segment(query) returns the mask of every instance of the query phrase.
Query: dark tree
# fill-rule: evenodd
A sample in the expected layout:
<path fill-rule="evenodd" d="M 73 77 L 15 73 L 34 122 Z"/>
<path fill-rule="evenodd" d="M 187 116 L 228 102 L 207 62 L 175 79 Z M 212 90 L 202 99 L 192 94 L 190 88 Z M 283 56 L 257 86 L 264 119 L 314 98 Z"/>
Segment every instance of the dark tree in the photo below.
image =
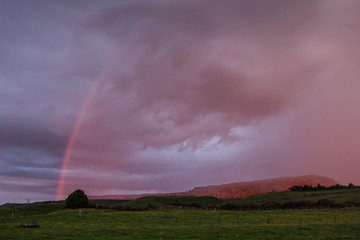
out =
<path fill-rule="evenodd" d="M 71 209 L 78 208 L 87 208 L 89 204 L 89 201 L 87 196 L 84 192 L 83 190 L 78 189 L 72 193 L 66 198 L 65 203 L 67 208 L 73 208 Z"/>

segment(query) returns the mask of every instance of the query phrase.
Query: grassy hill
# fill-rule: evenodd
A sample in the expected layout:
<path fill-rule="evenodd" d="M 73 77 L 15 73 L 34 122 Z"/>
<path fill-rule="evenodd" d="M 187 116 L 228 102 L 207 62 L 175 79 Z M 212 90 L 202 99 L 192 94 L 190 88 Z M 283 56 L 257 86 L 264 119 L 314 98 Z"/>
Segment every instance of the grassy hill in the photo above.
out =
<path fill-rule="evenodd" d="M 250 205 L 254 208 L 263 207 L 270 203 L 275 206 L 278 206 L 273 208 L 281 208 L 280 205 L 284 205 L 284 208 L 295 208 L 297 203 L 301 203 L 300 207 L 314 208 L 319 206 L 318 202 L 325 200 L 331 205 L 321 206 L 324 207 L 328 207 L 341 208 L 358 206 L 360 203 L 360 189 L 339 189 L 337 190 L 315 191 L 301 192 L 294 192 L 290 191 L 274 192 L 253 195 L 245 198 L 233 199 L 220 199 L 213 197 L 206 196 L 202 197 L 186 196 L 149 196 L 143 197 L 133 200 L 91 200 L 90 202 L 98 207 L 110 208 L 114 207 L 120 210 L 142 210 L 146 209 L 150 210 L 156 208 L 218 208 L 224 208 L 233 205 L 233 209 L 248 209 L 245 207 Z M 290 206 L 285 204 L 291 203 L 293 204 Z"/>
<path fill-rule="evenodd" d="M 13 217 L 22 216 L 35 215 L 42 214 L 46 214 L 57 211 L 64 210 L 65 206 L 64 201 L 58 201 L 56 202 L 39 202 L 28 204 L 6 204 L 0 207 L 0 214 L 6 216 L 15 216 Z"/>
<path fill-rule="evenodd" d="M 305 175 L 303 176 L 274 178 L 243 182 L 237 182 L 217 185 L 203 186 L 196 187 L 185 192 L 151 194 L 131 195 L 113 195 L 93 196 L 89 196 L 90 199 L 126 199 L 131 200 L 145 196 L 211 196 L 222 199 L 244 198 L 255 194 L 259 194 L 274 191 L 279 192 L 288 190 L 289 188 L 297 185 L 302 186 L 316 186 L 319 184 L 325 187 L 338 184 L 335 180 L 327 177 L 314 175 Z"/>
<path fill-rule="evenodd" d="M 356 202 L 358 203 L 360 200 L 360 189 L 342 189 L 338 190 L 332 190 L 312 192 L 313 191 L 305 192 L 294 192 L 290 191 L 276 192 L 272 192 L 260 194 L 253 195 L 243 199 L 237 199 L 231 200 L 231 202 L 240 204 L 247 203 L 252 203 L 260 205 L 266 202 L 273 202 L 284 203 L 290 201 L 307 201 L 316 202 L 322 199 L 328 199 L 337 203 Z"/>

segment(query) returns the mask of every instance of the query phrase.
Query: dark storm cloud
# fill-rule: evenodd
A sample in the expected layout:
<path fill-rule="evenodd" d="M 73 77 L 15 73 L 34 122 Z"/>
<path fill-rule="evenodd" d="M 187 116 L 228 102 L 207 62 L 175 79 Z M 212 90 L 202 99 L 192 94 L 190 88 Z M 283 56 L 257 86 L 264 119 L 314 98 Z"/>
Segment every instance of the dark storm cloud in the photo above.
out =
<path fill-rule="evenodd" d="M 50 196 L 53 194 L 54 190 L 53 190 L 56 186 L 56 182 L 42 179 L 37 180 L 35 179 L 29 179 L 25 177 L 17 176 L 16 180 L 10 176 L 0 176 L 0 179 L 2 183 L 1 190 L 1 191 L 6 193 L 7 192 L 12 193 L 16 193 L 23 196 L 29 196 L 29 192 L 33 196 L 39 193 Z M 0 200 L 6 199 L 6 196 L 0 196 Z M 22 200 L 24 200 L 23 197 Z M 8 194 L 11 195 L 13 194 Z"/>
<path fill-rule="evenodd" d="M 55 133 L 47 129 L 42 126 L 37 126 L 29 123 L 25 120 L 13 122 L 9 121 L 0 121 L 0 149 L 13 148 L 19 148 L 32 149 L 40 151 L 47 155 L 51 155 L 59 157 L 62 156 L 69 136 L 62 136 Z"/>

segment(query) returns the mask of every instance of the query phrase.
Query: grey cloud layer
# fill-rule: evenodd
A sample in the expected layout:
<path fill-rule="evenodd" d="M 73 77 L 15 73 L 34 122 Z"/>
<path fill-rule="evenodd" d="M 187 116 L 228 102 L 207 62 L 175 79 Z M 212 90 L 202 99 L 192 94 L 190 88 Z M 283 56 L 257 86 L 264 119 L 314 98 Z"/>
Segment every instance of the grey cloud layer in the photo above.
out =
<path fill-rule="evenodd" d="M 0 148 L 4 149 L 9 148 L 24 148 L 38 150 L 50 155 L 56 156 L 58 157 L 62 156 L 68 139 L 67 135 L 64 136 L 58 135 L 50 130 L 44 128 L 44 126 L 34 126 L 30 125 L 31 121 L 22 120 L 22 122 L 10 120 L 6 123 L 0 121 Z"/>

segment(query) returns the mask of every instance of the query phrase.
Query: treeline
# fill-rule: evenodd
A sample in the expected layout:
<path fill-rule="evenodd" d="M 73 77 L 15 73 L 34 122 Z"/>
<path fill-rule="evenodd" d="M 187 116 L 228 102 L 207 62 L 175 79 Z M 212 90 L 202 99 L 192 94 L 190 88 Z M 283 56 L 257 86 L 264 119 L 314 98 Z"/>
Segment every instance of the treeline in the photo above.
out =
<path fill-rule="evenodd" d="M 303 191 L 319 191 L 332 190 L 347 189 L 351 189 L 360 188 L 360 186 L 355 186 L 354 184 L 350 183 L 347 186 L 338 184 L 327 187 L 323 186 L 319 184 L 315 187 L 314 187 L 311 185 L 303 185 L 305 186 L 300 185 L 296 185 L 292 187 L 289 188 L 290 191 L 298 192 Z"/>

